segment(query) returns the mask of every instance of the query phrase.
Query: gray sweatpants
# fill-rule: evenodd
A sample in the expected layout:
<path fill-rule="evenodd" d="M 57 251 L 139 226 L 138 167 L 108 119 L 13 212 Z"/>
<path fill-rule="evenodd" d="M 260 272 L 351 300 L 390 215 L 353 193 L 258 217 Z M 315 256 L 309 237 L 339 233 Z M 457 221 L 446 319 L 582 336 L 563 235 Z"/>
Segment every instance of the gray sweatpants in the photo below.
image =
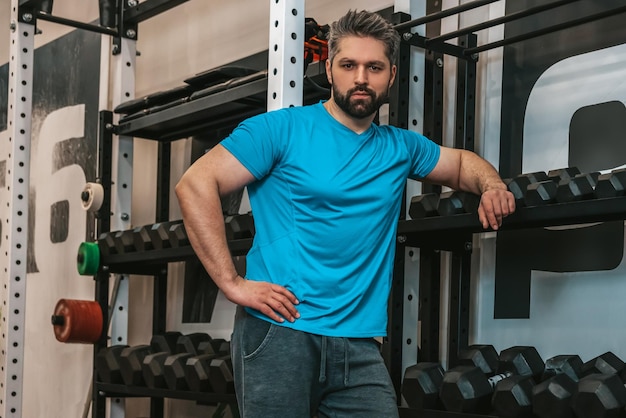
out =
<path fill-rule="evenodd" d="M 238 404 L 242 418 L 309 418 L 313 416 L 320 418 L 342 418 L 346 417 L 373 418 L 397 418 L 398 414 L 395 392 L 380 352 L 379 343 L 371 338 L 346 338 L 328 337 L 307 333 L 276 325 L 247 314 L 244 309 L 238 308 L 231 342 L 232 360 Z"/>

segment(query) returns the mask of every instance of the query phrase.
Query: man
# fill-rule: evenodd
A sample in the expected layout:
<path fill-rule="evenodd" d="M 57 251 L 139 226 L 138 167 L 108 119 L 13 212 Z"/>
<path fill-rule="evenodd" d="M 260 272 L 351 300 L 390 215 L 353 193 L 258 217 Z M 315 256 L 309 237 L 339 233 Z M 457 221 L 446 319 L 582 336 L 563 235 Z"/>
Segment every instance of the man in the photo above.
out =
<path fill-rule="evenodd" d="M 242 417 L 284 418 L 325 417 L 398 417 L 395 393 L 380 354 L 380 348 L 373 338 L 386 335 L 387 305 L 391 281 L 396 228 L 402 194 L 407 176 L 482 195 L 478 216 L 484 227 L 497 229 L 503 218 L 514 211 L 514 200 L 494 168 L 472 152 L 441 147 L 417 133 L 372 123 L 379 106 L 385 101 L 395 76 L 399 36 L 389 23 L 374 13 L 351 11 L 331 25 L 326 71 L 332 87 L 331 99 L 315 105 L 273 111 L 244 121 L 232 134 L 191 166 L 176 188 L 190 242 L 207 271 L 229 300 L 239 305 L 231 343 L 238 401 Z M 226 242 L 220 197 L 247 185 L 257 232 L 247 258 L 246 279 L 237 275 Z"/>

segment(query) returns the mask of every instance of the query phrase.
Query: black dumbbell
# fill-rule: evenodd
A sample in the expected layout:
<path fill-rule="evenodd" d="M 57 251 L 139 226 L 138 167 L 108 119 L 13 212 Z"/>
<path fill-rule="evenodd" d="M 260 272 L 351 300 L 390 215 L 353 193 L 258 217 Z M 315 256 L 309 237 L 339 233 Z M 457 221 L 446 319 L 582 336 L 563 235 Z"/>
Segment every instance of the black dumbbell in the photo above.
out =
<path fill-rule="evenodd" d="M 544 368 L 543 361 L 535 348 L 526 346 L 515 346 L 500 352 L 497 374 L 489 376 L 484 373 L 481 368 L 472 366 L 458 366 L 445 373 L 440 392 L 440 396 L 446 410 L 461 413 L 487 413 L 491 410 L 492 398 L 497 383 L 511 376 L 527 376 L 538 379 Z"/>
<path fill-rule="evenodd" d="M 179 223 L 175 223 L 171 225 L 168 231 L 169 240 L 172 248 L 178 248 L 190 245 L 189 244 L 189 241 L 184 224 L 181 222 Z"/>
<path fill-rule="evenodd" d="M 121 230 L 113 232 L 114 243 L 116 250 L 116 254 L 124 254 L 131 253 L 135 251 L 135 247 L 133 230 Z"/>
<path fill-rule="evenodd" d="M 142 372 L 146 386 L 153 388 L 166 388 L 167 384 L 165 380 L 164 369 L 164 363 L 168 356 L 176 353 L 176 343 L 178 338 L 183 334 L 176 332 L 167 332 L 163 334 L 158 334 L 153 336 L 150 343 L 152 350 L 151 354 L 146 355 L 142 363 Z"/>
<path fill-rule="evenodd" d="M 542 418 L 569 418 L 573 417 L 573 412 L 571 408 L 571 399 L 576 390 L 577 383 L 583 374 L 582 369 L 583 363 L 578 355 L 559 355 L 546 360 L 546 368 L 542 376 L 542 381 L 532 388 L 532 393 L 533 411 L 536 416 Z"/>
<path fill-rule="evenodd" d="M 437 210 L 439 202 L 440 195 L 437 193 L 427 193 L 412 197 L 409 208 L 409 216 L 413 219 L 421 219 L 427 217 L 436 216 L 439 214 Z"/>
<path fill-rule="evenodd" d="M 471 193 L 459 191 L 449 191 L 441 194 L 439 200 L 437 211 L 440 216 L 449 216 L 467 213 L 476 213 L 480 202 L 480 196 Z"/>
<path fill-rule="evenodd" d="M 419 409 L 430 409 L 441 410 L 443 407 L 439 394 L 443 380 L 444 372 L 442 367 L 439 363 L 429 362 L 421 362 L 407 368 L 404 373 L 402 385 L 402 394 L 409 407 Z M 472 367 L 476 367 L 488 374 L 493 374 L 497 366 L 498 356 L 497 352 L 493 346 L 489 345 L 472 345 L 459 351 L 457 358 L 459 364 L 468 365 Z"/>
<path fill-rule="evenodd" d="M 569 167 L 549 171 L 547 175 L 549 179 L 531 184 L 527 188 L 525 196 L 525 206 L 540 206 L 550 204 L 556 202 L 557 192 L 559 183 L 569 181 L 577 175 L 580 174 L 580 170 L 576 167 Z"/>
<path fill-rule="evenodd" d="M 120 354 L 119 362 L 123 381 L 126 385 L 133 386 L 145 386 L 145 382 L 142 370 L 142 365 L 145 357 L 153 352 L 151 345 L 138 345 L 136 346 L 131 346 L 124 349 Z"/>
<path fill-rule="evenodd" d="M 577 418 L 596 418 L 621 417 L 625 415 L 624 409 L 626 405 L 626 388 L 624 384 L 626 367 L 623 361 L 611 352 L 607 352 L 584 363 L 583 370 L 584 377 L 578 382 L 577 390 L 572 399 L 572 406 Z"/>
<path fill-rule="evenodd" d="M 200 345 L 211 340 L 211 337 L 205 333 L 190 333 L 192 334 L 183 335 L 178 338 L 176 345 L 176 352 L 166 357 L 163 364 L 163 373 L 166 385 L 169 389 L 176 390 L 187 390 L 188 388 L 185 372 L 186 372 L 185 364 L 189 358 L 201 354 L 206 354 L 200 350 Z"/>
<path fill-rule="evenodd" d="M 608 198 L 624 196 L 626 188 L 626 168 L 615 170 L 609 173 L 603 174 L 599 176 L 595 190 L 595 194 L 597 198 Z"/>
<path fill-rule="evenodd" d="M 153 248 L 152 240 L 149 234 L 149 230 L 152 225 L 146 225 L 138 227 L 133 230 L 133 236 L 135 249 L 139 252 L 152 250 Z"/>
<path fill-rule="evenodd" d="M 150 225 L 147 231 L 149 237 L 152 244 L 152 247 L 156 250 L 165 249 L 171 247 L 170 238 L 168 234 L 169 229 L 172 225 L 172 222 L 162 222 Z"/>
<path fill-rule="evenodd" d="M 533 172 L 529 173 L 521 174 L 513 178 L 505 179 L 503 180 L 507 186 L 508 190 L 513 194 L 515 201 L 517 207 L 525 206 L 525 198 L 527 189 L 530 184 L 548 180 L 548 175 L 544 172 Z"/>
<path fill-rule="evenodd" d="M 577 391 L 572 398 L 572 407 L 577 418 L 602 418 L 623 417 L 626 404 L 626 388 L 623 382 L 617 374 L 591 374 L 582 378 L 578 383 Z"/>
<path fill-rule="evenodd" d="M 234 394 L 235 392 L 234 379 L 232 369 L 232 361 L 229 353 L 228 354 L 211 360 L 209 367 L 209 378 L 210 384 L 214 392 L 218 394 Z"/>
<path fill-rule="evenodd" d="M 583 173 L 575 175 L 574 177 L 560 182 L 557 187 L 556 202 L 559 203 L 565 203 L 591 199 L 595 198 L 595 193 L 594 191 L 600 174 L 597 171 L 592 173 Z"/>
<path fill-rule="evenodd" d="M 95 360 L 95 367 L 98 379 L 100 382 L 112 384 L 121 384 L 123 381 L 120 365 L 120 355 L 123 350 L 129 346 L 127 345 L 114 345 L 101 349 L 97 354 Z"/>
<path fill-rule="evenodd" d="M 188 386 L 192 391 L 203 392 L 214 392 L 225 391 L 229 393 L 234 390 L 234 385 L 232 375 L 232 366 L 229 355 L 230 348 L 228 343 L 219 343 L 210 345 L 211 350 L 206 349 L 207 353 L 188 358 L 185 365 L 185 374 Z M 214 364 L 213 360 L 221 360 Z M 226 361 L 224 365 L 222 361 Z"/>
<path fill-rule="evenodd" d="M 114 236 L 111 232 L 101 233 L 98 239 L 98 246 L 101 254 L 106 256 L 107 255 L 112 255 L 117 253 Z"/>
<path fill-rule="evenodd" d="M 406 368 L 404 374 L 402 384 L 402 394 L 408 406 L 415 409 L 431 409 L 438 410 L 443 408 L 439 396 L 439 390 L 443 380 L 444 371 L 441 365 L 435 362 L 420 362 Z"/>

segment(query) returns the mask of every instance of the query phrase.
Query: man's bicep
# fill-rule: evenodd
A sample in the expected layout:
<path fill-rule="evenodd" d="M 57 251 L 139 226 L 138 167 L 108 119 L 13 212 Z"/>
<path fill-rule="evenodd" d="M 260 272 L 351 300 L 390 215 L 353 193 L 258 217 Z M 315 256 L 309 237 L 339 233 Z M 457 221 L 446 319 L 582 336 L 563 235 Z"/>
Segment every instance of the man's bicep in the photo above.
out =
<path fill-rule="evenodd" d="M 457 188 L 459 183 L 459 175 L 461 160 L 461 151 L 457 149 L 444 147 L 440 147 L 440 154 L 438 162 L 433 169 L 424 179 L 426 182 L 448 186 L 452 188 Z"/>
<path fill-rule="evenodd" d="M 241 189 L 256 179 L 253 175 L 236 157 L 220 144 L 218 144 L 193 164 L 192 168 L 204 173 L 198 175 L 204 175 L 213 178 L 217 184 L 220 195 L 226 195 Z"/>

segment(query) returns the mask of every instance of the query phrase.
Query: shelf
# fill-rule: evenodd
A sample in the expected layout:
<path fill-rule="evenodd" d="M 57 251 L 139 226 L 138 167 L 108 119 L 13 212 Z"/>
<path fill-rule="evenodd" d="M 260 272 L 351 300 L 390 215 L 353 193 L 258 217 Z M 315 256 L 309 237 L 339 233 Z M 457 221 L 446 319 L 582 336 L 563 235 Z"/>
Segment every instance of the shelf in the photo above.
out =
<path fill-rule="evenodd" d="M 221 403 L 236 403 L 236 398 L 235 394 L 222 394 L 187 391 L 163 389 L 155 389 L 144 387 L 115 384 L 96 383 L 96 389 L 102 396 L 109 397 L 140 397 L 163 398 L 168 398 L 190 400 L 205 404 L 214 405 Z"/>
<path fill-rule="evenodd" d="M 167 142 L 218 129 L 233 127 L 245 119 L 266 111 L 267 77 L 233 87 L 207 96 L 184 102 L 174 106 L 130 120 L 120 122 L 115 132 L 119 135 L 131 136 Z M 324 64 L 315 62 L 307 67 L 307 78 L 319 85 L 326 87 L 327 83 Z M 305 85 L 304 92 L 304 104 L 313 103 L 328 97 L 328 93 L 320 89 Z"/>
<path fill-rule="evenodd" d="M 523 207 L 517 209 L 515 213 L 505 218 L 500 230 L 504 231 L 537 227 L 559 226 L 622 220 L 626 219 L 626 196 L 622 197 L 597 199 L 566 203 L 549 204 L 545 206 Z M 492 230 L 484 230 L 478 220 L 477 214 L 462 214 L 444 217 L 433 217 L 420 219 L 399 221 L 397 235 L 402 238 L 407 246 L 448 249 L 458 244 L 451 241 L 458 241 L 459 237 Z"/>
<path fill-rule="evenodd" d="M 142 274 L 155 274 L 161 267 L 165 263 L 183 261 L 196 257 L 195 253 L 190 245 L 186 245 L 175 248 L 157 249 L 123 254 L 101 255 L 100 265 L 107 266 L 109 273 Z M 233 256 L 246 255 L 252 244 L 252 238 L 242 239 L 229 241 L 229 248 Z"/>

